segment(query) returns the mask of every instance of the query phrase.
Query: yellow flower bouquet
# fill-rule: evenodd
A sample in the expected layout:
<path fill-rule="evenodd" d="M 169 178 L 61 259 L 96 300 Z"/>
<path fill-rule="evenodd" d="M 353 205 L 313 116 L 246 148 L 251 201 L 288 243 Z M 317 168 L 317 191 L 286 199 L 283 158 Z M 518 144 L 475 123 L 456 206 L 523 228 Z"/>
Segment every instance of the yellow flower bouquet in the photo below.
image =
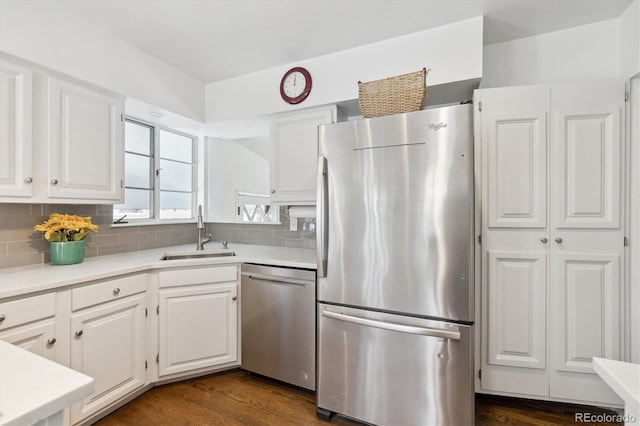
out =
<path fill-rule="evenodd" d="M 50 242 L 62 242 L 83 241 L 87 236 L 89 231 L 97 231 L 98 226 L 91 222 L 92 217 L 87 217 L 75 215 L 52 213 L 44 223 L 34 226 L 34 231 L 44 232 L 44 238 Z"/>

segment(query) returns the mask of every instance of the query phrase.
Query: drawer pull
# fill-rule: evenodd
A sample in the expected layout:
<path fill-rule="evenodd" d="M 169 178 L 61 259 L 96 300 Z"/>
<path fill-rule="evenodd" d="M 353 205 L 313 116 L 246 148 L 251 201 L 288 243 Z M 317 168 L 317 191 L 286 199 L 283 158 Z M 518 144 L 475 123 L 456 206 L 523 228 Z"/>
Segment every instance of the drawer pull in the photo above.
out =
<path fill-rule="evenodd" d="M 0 314 L 0 322 L 4 321 L 6 319 L 6 315 L 4 314 Z"/>
<path fill-rule="evenodd" d="M 28 177 L 24 179 L 24 182 L 28 184 L 31 184 L 33 182 L 33 178 L 32 177 Z"/>
<path fill-rule="evenodd" d="M 114 290 L 113 288 L 113 293 L 116 297 L 120 292 L 120 289 L 119 288 L 115 288 Z"/>
<path fill-rule="evenodd" d="M 58 184 L 58 180 L 56 179 L 52 179 L 51 182 L 52 185 L 56 185 Z"/>
<path fill-rule="evenodd" d="M 559 244 L 562 243 L 563 239 L 559 237 L 557 238 L 555 238 L 555 242 Z"/>
<path fill-rule="evenodd" d="M 81 330 L 76 330 L 75 332 L 75 336 L 79 337 L 83 335 L 83 330 L 79 329 Z"/>
<path fill-rule="evenodd" d="M 232 299 L 234 301 L 238 300 L 237 299 L 237 296 L 233 296 Z"/>
<path fill-rule="evenodd" d="M 50 345 L 54 345 L 56 342 L 56 338 L 54 337 L 47 339 L 47 344 Z"/>

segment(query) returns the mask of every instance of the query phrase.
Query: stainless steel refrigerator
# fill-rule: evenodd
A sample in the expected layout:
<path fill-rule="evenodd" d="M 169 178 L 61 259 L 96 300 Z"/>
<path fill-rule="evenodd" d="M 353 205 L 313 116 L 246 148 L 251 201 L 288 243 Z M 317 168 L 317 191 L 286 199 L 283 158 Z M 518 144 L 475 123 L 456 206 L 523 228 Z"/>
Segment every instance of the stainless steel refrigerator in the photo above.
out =
<path fill-rule="evenodd" d="M 320 418 L 329 419 L 336 413 L 377 425 L 470 425 L 474 423 L 473 350 L 474 297 L 473 288 L 473 254 L 472 105 L 464 104 L 398 115 L 319 126 L 319 137 L 317 224 L 318 276 L 318 362 L 317 413 Z"/>

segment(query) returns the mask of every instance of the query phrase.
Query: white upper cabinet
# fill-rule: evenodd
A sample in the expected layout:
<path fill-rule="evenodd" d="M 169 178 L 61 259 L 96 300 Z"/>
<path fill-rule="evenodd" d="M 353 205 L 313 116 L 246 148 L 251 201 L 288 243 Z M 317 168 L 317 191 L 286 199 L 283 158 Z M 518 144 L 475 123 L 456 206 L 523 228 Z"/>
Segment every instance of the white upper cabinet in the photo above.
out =
<path fill-rule="evenodd" d="M 279 204 L 302 205 L 316 205 L 318 126 L 337 122 L 337 106 L 332 106 L 281 115 L 270 122 L 271 159 L 270 163 L 271 171 L 271 189 L 272 201 Z"/>
<path fill-rule="evenodd" d="M 123 117 L 124 99 L 113 93 L 54 73 L 17 59 L 2 57 L 0 61 L 0 145 L 0 202 L 57 203 L 81 203 L 112 204 L 123 201 L 124 125 Z"/>
<path fill-rule="evenodd" d="M 72 83 L 52 77 L 47 77 L 47 99 L 48 197 L 89 200 L 93 199 L 119 201 L 121 197 L 122 162 L 123 148 L 122 101 L 115 97 Z"/>
<path fill-rule="evenodd" d="M 590 403 L 616 404 L 620 400 L 595 373 L 591 364 L 594 356 L 621 360 L 622 305 L 624 246 L 623 212 L 624 152 L 624 84 L 619 81 L 600 81 L 587 84 L 518 87 L 480 90 L 476 92 L 476 103 L 483 106 L 476 116 L 480 121 L 482 212 L 482 249 L 481 390 L 517 395 L 541 396 Z"/>
<path fill-rule="evenodd" d="M 32 172 L 32 108 L 33 72 L 28 68 L 0 58 L 0 122 L 0 197 L 31 197 L 33 177 Z"/>

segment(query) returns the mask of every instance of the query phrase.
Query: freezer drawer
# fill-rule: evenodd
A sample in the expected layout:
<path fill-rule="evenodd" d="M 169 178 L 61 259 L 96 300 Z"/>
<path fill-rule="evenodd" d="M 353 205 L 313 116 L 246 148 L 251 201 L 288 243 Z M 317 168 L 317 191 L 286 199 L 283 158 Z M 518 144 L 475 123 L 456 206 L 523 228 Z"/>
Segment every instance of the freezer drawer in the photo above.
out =
<path fill-rule="evenodd" d="M 318 387 L 317 396 L 318 414 L 338 413 L 366 422 L 378 425 L 474 425 L 474 409 L 472 345 L 473 327 L 469 326 L 341 307 L 318 303 L 319 339 L 318 358 Z"/>
<path fill-rule="evenodd" d="M 245 264 L 242 266 L 241 297 L 242 368 L 266 376 L 315 391 L 316 372 L 316 331 L 315 314 L 316 298 L 315 271 Z"/>

